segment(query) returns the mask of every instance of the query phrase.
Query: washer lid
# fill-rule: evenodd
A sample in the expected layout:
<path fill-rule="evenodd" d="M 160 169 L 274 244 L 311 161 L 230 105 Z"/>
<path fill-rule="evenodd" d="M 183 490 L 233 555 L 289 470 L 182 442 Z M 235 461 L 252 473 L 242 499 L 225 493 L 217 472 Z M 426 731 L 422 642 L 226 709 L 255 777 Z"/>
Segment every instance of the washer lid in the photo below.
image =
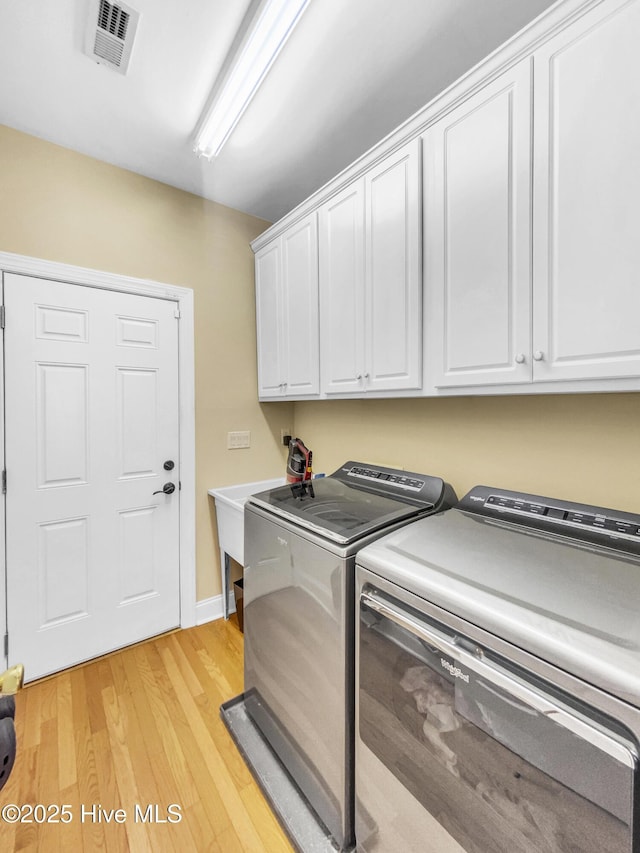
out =
<path fill-rule="evenodd" d="M 247 503 L 259 506 L 337 543 L 348 544 L 379 529 L 428 512 L 446 508 L 451 504 L 445 503 L 446 487 L 440 478 L 355 462 L 348 462 L 330 476 L 287 485 L 250 496 Z"/>
<path fill-rule="evenodd" d="M 411 592 L 634 705 L 640 706 L 640 621 L 637 610 L 640 599 L 640 557 L 617 550 L 564 536 L 454 509 L 449 512 L 416 521 L 381 538 L 358 552 L 357 563 Z"/>

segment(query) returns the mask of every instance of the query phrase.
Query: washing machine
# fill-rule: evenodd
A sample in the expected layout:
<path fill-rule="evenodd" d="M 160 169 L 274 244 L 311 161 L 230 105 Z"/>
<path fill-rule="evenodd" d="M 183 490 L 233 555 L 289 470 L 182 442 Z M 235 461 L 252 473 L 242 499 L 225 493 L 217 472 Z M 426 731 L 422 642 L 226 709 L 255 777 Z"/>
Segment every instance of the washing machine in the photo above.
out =
<path fill-rule="evenodd" d="M 353 844 L 353 773 L 355 558 L 359 549 L 414 519 L 445 511 L 457 501 L 452 488 L 438 477 L 349 460 L 330 476 L 279 487 L 247 498 L 245 509 L 244 635 L 244 705 L 248 715 L 284 767 L 324 828 L 333 848 L 348 849 Z"/>
<path fill-rule="evenodd" d="M 485 486 L 476 486 L 448 513 L 416 521 L 359 550 L 357 558 L 355 829 L 357 849 L 369 853 L 634 853 L 640 850 L 638 764 L 640 729 L 640 515 Z"/>

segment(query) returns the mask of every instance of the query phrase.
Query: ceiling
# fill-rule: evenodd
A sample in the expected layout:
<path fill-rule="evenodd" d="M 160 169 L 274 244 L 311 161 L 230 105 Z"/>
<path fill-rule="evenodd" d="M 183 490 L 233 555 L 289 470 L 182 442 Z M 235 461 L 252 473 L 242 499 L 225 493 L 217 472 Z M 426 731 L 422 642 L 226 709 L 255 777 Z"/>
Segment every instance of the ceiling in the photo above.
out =
<path fill-rule="evenodd" d="M 257 0 L 126 0 L 141 15 L 128 73 L 124 76 L 90 59 L 82 52 L 91 0 L 2 0 L 0 7 L 0 123 L 229 206 L 275 222 L 551 4 L 548 0 L 311 0 L 298 25 L 220 155 L 211 163 L 193 154 L 193 130 L 237 33 L 257 6 Z"/>

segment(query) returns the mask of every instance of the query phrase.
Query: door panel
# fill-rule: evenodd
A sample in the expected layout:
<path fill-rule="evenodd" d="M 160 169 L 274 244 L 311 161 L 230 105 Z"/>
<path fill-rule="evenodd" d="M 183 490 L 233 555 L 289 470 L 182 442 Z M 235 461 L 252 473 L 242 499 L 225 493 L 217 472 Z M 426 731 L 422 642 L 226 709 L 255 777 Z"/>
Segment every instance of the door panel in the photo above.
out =
<path fill-rule="evenodd" d="M 88 604 L 88 518 L 84 517 L 40 524 L 38 526 L 38 589 L 41 612 L 39 618 L 40 624 L 44 627 L 65 621 L 86 617 L 89 609 Z"/>
<path fill-rule="evenodd" d="M 319 257 L 320 261 L 320 325 L 323 342 L 321 349 L 321 380 L 323 393 L 363 392 L 364 356 L 364 189 L 362 180 L 344 190 L 320 209 Z"/>
<path fill-rule="evenodd" d="M 279 241 L 276 241 L 257 254 L 255 260 L 256 292 L 257 339 L 258 389 L 259 397 L 272 397 L 283 393 L 283 378 L 282 356 L 280 350 L 280 332 L 282 307 L 280 303 L 281 250 Z"/>
<path fill-rule="evenodd" d="M 36 364 L 36 386 L 35 419 L 37 438 L 37 483 L 39 488 L 57 487 L 87 482 L 88 460 L 87 428 L 88 424 L 88 368 L 83 365 Z M 65 401 L 64 408 L 60 404 L 60 399 Z"/>
<path fill-rule="evenodd" d="M 366 214 L 366 368 L 365 387 L 374 391 L 420 388 L 422 379 L 421 319 L 421 235 L 420 140 L 416 139 L 371 171 L 365 178 Z"/>
<path fill-rule="evenodd" d="M 315 213 L 285 233 L 282 239 L 283 291 L 284 306 L 283 351 L 286 381 L 286 394 L 291 395 L 317 395 L 319 391 L 318 269 L 317 222 Z"/>
<path fill-rule="evenodd" d="M 117 427 L 118 442 L 120 450 L 120 478 L 127 478 L 139 476 L 153 476 L 158 457 L 157 440 L 155 421 L 158 405 L 157 370 L 133 370 L 129 368 L 117 368 L 117 406 L 118 410 Z"/>
<path fill-rule="evenodd" d="M 10 274 L 4 280 L 7 327 L 5 331 L 5 406 L 7 493 L 7 603 L 10 658 L 23 661 L 30 680 L 179 625 L 179 470 L 168 473 L 161 468 L 165 459 L 178 457 L 177 325 L 174 302 Z M 155 494 L 169 480 L 177 486 L 173 495 Z"/>
<path fill-rule="evenodd" d="M 640 76 L 637 72 L 638 33 L 640 29 L 640 1 L 603 3 L 545 44 L 535 53 L 534 216 L 534 349 L 538 357 L 534 366 L 534 379 L 551 380 L 637 376 L 640 371 L 640 347 L 637 324 L 640 302 L 638 271 L 640 264 L 640 163 L 640 121 L 636 107 L 640 99 Z"/>
<path fill-rule="evenodd" d="M 531 60 L 524 60 L 434 124 L 424 136 L 426 169 L 425 188 L 425 284 L 427 296 L 426 328 L 428 363 L 432 365 L 434 384 L 439 387 L 521 382 L 531 380 L 530 351 L 530 310 L 531 288 L 530 250 Z"/>
<path fill-rule="evenodd" d="M 155 507 L 148 507 L 119 512 L 121 549 L 120 558 L 120 575 L 119 604 L 130 602 L 145 596 L 157 595 L 154 580 L 154 547 Z"/>

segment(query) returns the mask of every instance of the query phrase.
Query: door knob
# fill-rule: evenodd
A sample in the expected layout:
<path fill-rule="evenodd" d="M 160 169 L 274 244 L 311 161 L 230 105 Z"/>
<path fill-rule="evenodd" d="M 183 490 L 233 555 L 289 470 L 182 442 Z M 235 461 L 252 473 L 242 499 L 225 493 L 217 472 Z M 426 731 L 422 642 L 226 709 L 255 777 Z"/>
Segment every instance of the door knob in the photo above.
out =
<path fill-rule="evenodd" d="M 164 484 L 161 490 L 154 491 L 152 494 L 156 494 L 163 493 L 167 495 L 172 494 L 175 490 L 175 486 L 172 482 L 168 482 Z"/>
<path fill-rule="evenodd" d="M 163 465 L 163 468 L 168 471 L 173 470 L 175 464 L 173 460 L 166 460 Z"/>
<path fill-rule="evenodd" d="M 538 362 L 543 360 L 544 358 L 544 354 L 542 351 L 538 350 L 533 353 L 533 359 Z"/>

